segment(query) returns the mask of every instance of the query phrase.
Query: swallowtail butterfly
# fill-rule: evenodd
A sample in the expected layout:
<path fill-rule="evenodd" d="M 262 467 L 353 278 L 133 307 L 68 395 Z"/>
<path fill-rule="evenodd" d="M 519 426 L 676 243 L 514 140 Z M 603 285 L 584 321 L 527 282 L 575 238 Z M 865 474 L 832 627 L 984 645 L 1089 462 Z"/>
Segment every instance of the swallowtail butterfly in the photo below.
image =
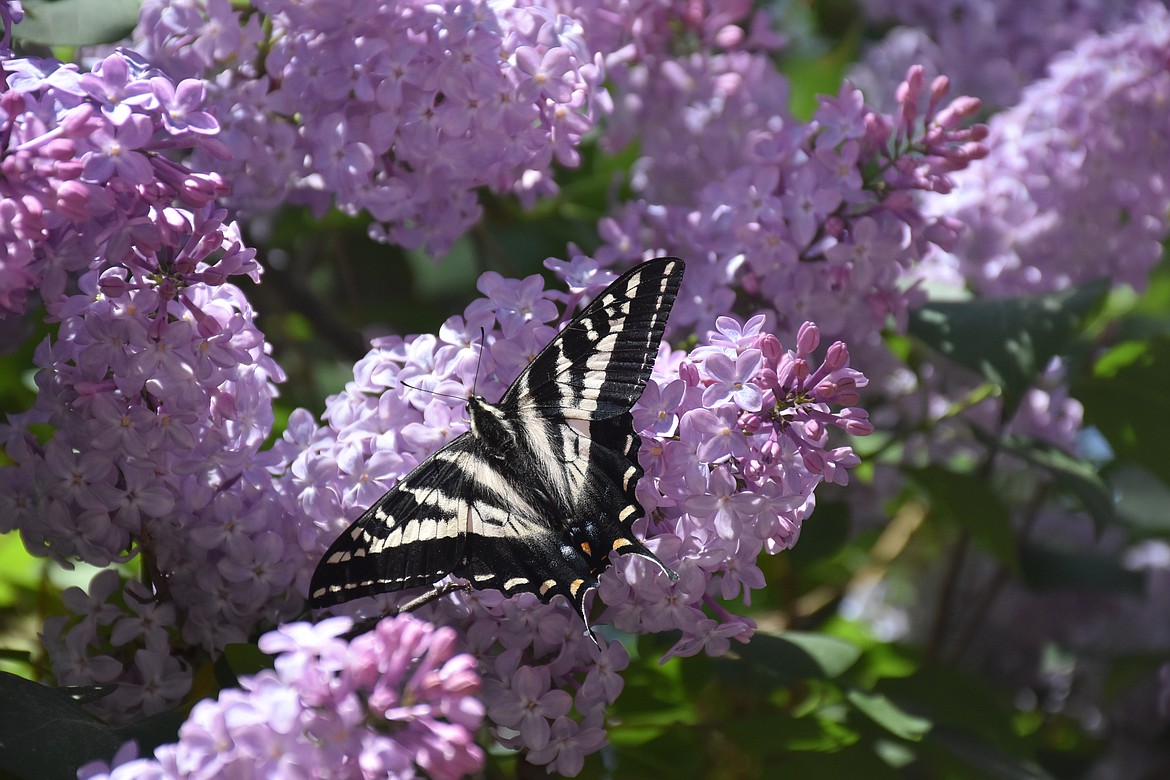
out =
<path fill-rule="evenodd" d="M 529 591 L 547 604 L 557 593 L 568 598 L 588 624 L 583 598 L 608 566 L 611 552 L 639 555 L 656 563 L 672 580 L 678 577 L 632 534 L 631 524 L 645 512 L 635 499 L 635 485 L 644 472 L 636 460 L 640 442 L 629 411 L 644 389 L 683 275 L 684 261 L 670 256 L 648 261 L 629 271 L 600 293 L 534 358 L 494 406 L 478 396 L 469 399 L 470 430 L 431 455 L 360 516 L 328 549 L 315 571 L 310 588 L 310 605 L 318 608 L 363 596 L 428 585 L 451 573 L 477 588 L 502 590 L 507 595 Z"/>

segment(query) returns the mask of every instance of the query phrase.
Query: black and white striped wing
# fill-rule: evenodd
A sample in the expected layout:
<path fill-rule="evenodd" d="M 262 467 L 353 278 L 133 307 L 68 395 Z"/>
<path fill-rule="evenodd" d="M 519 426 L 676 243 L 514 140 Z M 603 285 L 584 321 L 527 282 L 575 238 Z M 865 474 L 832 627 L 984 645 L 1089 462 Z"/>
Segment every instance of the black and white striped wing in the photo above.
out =
<path fill-rule="evenodd" d="M 431 584 L 449 573 L 467 579 L 474 587 L 498 589 L 508 594 L 531 591 L 546 603 L 558 594 L 568 597 L 585 619 L 584 596 L 608 566 L 611 552 L 641 555 L 675 577 L 632 533 L 632 522 L 644 514 L 634 495 L 642 471 L 636 457 L 640 445 L 629 410 L 644 391 L 685 266 L 678 258 L 659 258 L 636 267 L 611 284 L 547 345 L 494 406 L 477 397 L 468 401 L 472 429 L 427 459 L 370 508 L 331 545 L 315 571 L 310 587 L 310 606 L 320 607 L 374 594 Z"/>
<path fill-rule="evenodd" d="M 561 419 L 602 419 L 615 417 L 629 410 L 643 393 L 683 276 L 684 264 L 680 258 L 665 257 L 647 261 L 621 276 L 579 313 L 534 359 L 504 395 L 498 406 L 507 414 L 518 414 L 524 421 L 539 416 Z"/>
<path fill-rule="evenodd" d="M 318 608 L 376 594 L 429 585 L 451 572 L 463 559 L 471 518 L 474 480 L 482 460 L 479 441 L 466 432 L 421 463 L 359 517 L 328 549 L 316 568 L 310 584 L 310 606 Z"/>

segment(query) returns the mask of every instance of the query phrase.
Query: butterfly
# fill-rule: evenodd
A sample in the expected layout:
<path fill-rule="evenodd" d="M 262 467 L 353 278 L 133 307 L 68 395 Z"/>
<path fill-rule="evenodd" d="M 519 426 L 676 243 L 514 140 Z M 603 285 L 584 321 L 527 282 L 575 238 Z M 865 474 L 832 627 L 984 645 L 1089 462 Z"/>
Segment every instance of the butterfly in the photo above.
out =
<path fill-rule="evenodd" d="M 537 354 L 495 405 L 476 395 L 467 400 L 471 428 L 422 462 L 351 524 L 328 548 L 311 578 L 309 605 L 317 609 L 364 596 L 430 585 L 450 574 L 479 589 L 497 589 L 508 595 L 530 592 L 547 604 L 555 595 L 565 595 L 589 626 L 583 598 L 610 564 L 610 552 L 647 558 L 675 581 L 678 577 L 632 534 L 632 523 L 645 514 L 634 493 L 643 471 L 636 459 L 640 443 L 629 411 L 645 389 L 685 269 L 682 259 L 663 257 L 641 263 L 608 286 Z"/>

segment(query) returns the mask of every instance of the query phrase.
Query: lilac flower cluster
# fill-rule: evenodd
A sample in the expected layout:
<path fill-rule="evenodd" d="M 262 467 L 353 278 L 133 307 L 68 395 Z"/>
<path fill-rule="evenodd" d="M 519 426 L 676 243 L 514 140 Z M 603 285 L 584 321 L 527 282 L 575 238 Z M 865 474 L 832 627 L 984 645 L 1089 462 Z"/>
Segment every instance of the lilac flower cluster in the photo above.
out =
<path fill-rule="evenodd" d="M 225 0 L 151 1 L 144 4 L 132 43 L 170 73 L 207 79 L 214 109 L 225 126 L 224 141 L 234 154 L 230 164 L 196 153 L 193 164 L 225 172 L 235 183 L 231 202 L 253 214 L 287 200 L 323 209 L 334 204 L 348 213 L 367 212 L 375 219 L 373 237 L 440 254 L 481 215 L 473 189 L 480 187 L 517 194 L 525 204 L 556 191 L 551 164 L 577 165 L 580 139 L 613 107 L 604 84 L 608 69 L 684 47 L 771 49 L 781 44 L 764 11 L 754 12 L 743 1 L 637 3 L 603 2 L 574 7 L 569 15 L 561 3 L 545 0 L 505 2 L 422 2 L 300 3 L 266 0 L 239 12 Z"/>
<path fill-rule="evenodd" d="M 265 0 L 242 12 L 224 0 L 175 3 L 152 0 L 143 6 L 134 44 L 169 72 L 208 80 L 214 109 L 224 125 L 223 141 L 233 154 L 231 163 L 197 153 L 191 164 L 221 171 L 233 182 L 232 203 L 254 213 L 288 201 L 308 204 L 320 211 L 334 204 L 348 213 L 369 212 L 375 237 L 440 255 L 482 215 L 474 190 L 480 187 L 517 194 L 527 202 L 556 190 L 550 174 L 552 164 L 576 165 L 580 141 L 606 103 L 603 60 L 586 45 L 579 21 L 538 5 L 422 0 L 306 3 Z"/>
<path fill-rule="evenodd" d="M 640 198 L 602 222 L 600 260 L 627 259 L 642 246 L 666 246 L 689 258 L 689 295 L 681 299 L 674 316 L 678 324 L 702 326 L 730 308 L 767 311 L 784 337 L 793 338 L 803 321 L 815 318 L 826 332 L 870 347 L 889 316 L 902 326 L 909 306 L 920 295 L 900 281 L 931 243 L 951 247 L 959 225 L 951 218 L 925 218 L 913 199 L 919 191 L 946 193 L 952 189 L 951 174 L 986 154 L 984 125 L 965 126 L 979 102 L 965 97 L 946 103 L 947 81 L 942 77 L 927 85 L 922 69 L 913 67 L 897 91 L 898 113 L 889 117 L 866 107 L 860 92 L 845 84 L 837 97 L 823 97 L 811 123 L 798 123 L 785 112 L 785 83 L 764 59 L 741 52 L 733 56 L 701 57 L 661 64 L 660 72 L 631 70 L 623 92 L 617 91 L 619 118 L 644 134 L 644 157 L 635 163 L 634 184 Z"/>
<path fill-rule="evenodd" d="M 580 22 L 590 49 L 604 54 L 607 71 L 621 82 L 627 67 L 641 62 L 685 58 L 695 51 L 769 51 L 782 47 L 785 38 L 773 27 L 768 11 L 741 0 L 709 0 L 699 3 L 688 0 L 663 0 L 651 3 L 631 3 L 618 0 L 600 0 L 596 2 L 579 4 L 572 9 L 572 15 Z M 559 4 L 545 0 L 544 4 L 557 9 Z"/>
<path fill-rule="evenodd" d="M 687 354 L 664 346 L 644 395 L 632 414 L 643 441 L 639 458 L 647 473 L 637 495 L 649 514 L 634 530 L 681 576 L 674 584 L 641 559 L 623 559 L 600 578 L 599 596 L 607 608 L 599 620 L 629 632 L 682 631 L 669 655 L 725 654 L 732 639 L 747 641 L 754 626 L 721 604 L 765 585 L 756 557 L 790 547 L 815 502 L 814 489 L 824 480 L 843 483 L 858 459 L 849 447 L 830 447 L 828 432 L 833 426 L 861 436 L 872 430 L 864 411 L 853 407 L 866 380 L 850 366 L 844 344 L 832 344 L 820 366 L 811 359 L 820 335 L 811 323 L 800 327 L 794 350 L 785 351 L 759 315 L 744 325 L 724 317 L 702 346 Z M 319 551 L 395 481 L 466 427 L 461 401 L 472 389 L 478 367 L 478 393 L 495 398 L 555 333 L 558 294 L 543 291 L 540 277 L 511 281 L 489 272 L 478 283 L 485 296 L 443 326 L 438 336 L 384 337 L 355 367 L 354 380 L 330 400 L 319 429 L 305 411 L 293 414 L 285 440 L 304 447 L 286 472 L 284 490 L 315 523 Z M 421 612 L 442 623 L 463 622 L 470 651 L 480 659 L 488 714 L 500 743 L 526 750 L 530 760 L 573 775 L 604 740 L 605 709 L 621 691 L 620 671 L 629 660 L 620 643 L 594 644 L 568 603 L 541 604 L 529 593 L 507 600 L 493 590 L 447 597 Z M 568 263 L 548 262 L 570 280 L 572 304 L 592 295 L 614 277 L 586 257 Z M 375 613 L 399 599 L 382 596 L 343 607 Z M 312 569 L 305 568 L 297 585 L 303 592 Z"/>
<path fill-rule="evenodd" d="M 382 620 L 375 629 L 348 642 L 339 637 L 352 626 L 348 617 L 330 618 L 317 624 L 293 623 L 260 637 L 261 650 L 277 656 L 274 670 L 241 679 L 241 688 L 223 690 L 217 699 L 198 702 L 180 731 L 179 742 L 158 748 L 152 758 L 132 759 L 133 748 L 120 751 L 111 768 L 99 762 L 81 768 L 80 780 L 171 779 L 201 777 L 265 778 L 270 777 L 395 778 L 406 780 L 420 776 L 444 780 L 457 780 L 481 769 L 484 755 L 473 739 L 483 716 L 483 706 L 476 696 L 480 683 L 472 656 L 455 653 L 455 631 L 432 626 L 407 615 Z"/>
<path fill-rule="evenodd" d="M 129 52 L 118 52 L 98 62 L 90 73 L 80 74 L 75 66 L 41 58 L 8 59 L 3 62 L 7 86 L 0 101 L 0 317 L 24 312 L 29 294 L 37 289 L 46 302 L 55 302 L 65 291 L 67 277 L 96 266 L 102 258 L 157 251 L 178 228 L 169 224 L 166 209 L 176 202 L 200 209 L 226 190 L 218 174 L 195 173 L 166 156 L 176 150 L 202 148 L 217 154 L 219 149 L 211 137 L 219 128 L 203 107 L 203 85 L 191 80 L 176 83 Z M 5 24 L 9 27 L 11 9 L 6 6 Z"/>
<path fill-rule="evenodd" d="M 98 263 L 78 279 L 78 292 L 58 298 L 47 307 L 59 330 L 36 350 L 38 397 L 33 409 L 10 417 L 0 432 L 11 465 L 0 470 L 4 491 L 3 531 L 18 529 L 29 551 L 66 563 L 75 558 L 100 567 L 138 555 L 151 589 L 130 584 L 118 600 L 110 600 L 117 588 L 104 577 L 94 582 L 87 597 L 79 593 L 65 600 L 73 615 L 47 621 L 43 637 L 59 681 L 126 683 L 101 704 L 125 716 L 164 709 L 185 692 L 167 683 L 169 695 L 158 697 L 152 678 L 190 675 L 171 643 L 217 649 L 231 641 L 242 641 L 262 614 L 299 609 L 299 600 L 286 592 L 292 575 L 287 556 L 300 548 L 274 497 L 269 467 L 279 467 L 277 453 L 260 451 L 273 422 L 273 382 L 283 380 L 239 290 L 223 280 L 230 274 L 256 271 L 252 250 L 243 249 L 234 228 L 206 208 L 189 215 L 171 208 L 157 218 L 167 231 L 157 252 L 128 254 L 121 262 Z M 47 441 L 35 435 L 41 425 L 52 426 Z"/>
<path fill-rule="evenodd" d="M 4 150 L 0 231 L 4 237 L 3 307 L 9 314 L 23 310 L 29 292 L 37 289 L 55 332 L 35 350 L 38 396 L 32 410 L 9 417 L 0 434 L 9 463 L 0 469 L 0 532 L 19 531 L 29 551 L 69 566 L 75 559 L 100 567 L 138 557 L 147 586 L 131 582 L 123 588 L 112 570 L 93 579 L 88 594 L 73 588 L 64 595 L 70 615 L 50 618 L 42 632 L 54 674 L 61 683 L 122 683 L 100 706 L 125 718 L 170 708 L 190 687 L 189 649 L 215 650 L 246 637 L 261 616 L 296 612 L 300 598 L 287 591 L 294 566 L 304 555 L 276 500 L 270 468 L 279 468 L 280 454 L 260 450 L 272 426 L 274 383 L 283 380 L 240 290 L 227 282 L 234 275 L 259 276 L 254 250 L 244 247 L 237 228 L 210 200 L 224 189 L 218 176 L 194 173 L 163 154 L 176 149 L 214 146 L 215 121 L 202 109 L 202 85 L 191 80 L 175 84 L 127 51 L 105 57 L 86 75 L 53 60 L 7 60 L 8 88 L 2 95 Z"/>
<path fill-rule="evenodd" d="M 632 633 L 681 629 L 683 634 L 667 656 L 726 653 L 729 637 L 747 641 L 752 626 L 724 611 L 715 600 L 741 597 L 750 605 L 750 590 L 764 586 L 763 574 L 755 564 L 761 552 L 776 553 L 795 545 L 802 522 L 815 506 L 815 488 L 824 481 L 844 485 L 859 459 L 849 446 L 829 448 L 828 430 L 835 427 L 858 437 L 873 432 L 866 411 L 854 406 L 867 379 L 849 366 L 849 352 L 842 342 L 833 343 L 818 366 L 811 357 L 821 341 L 818 327 L 806 321 L 798 331 L 794 349 L 785 350 L 775 336 L 763 330 L 766 318 L 759 314 L 742 325 L 732 317 L 721 317 L 705 342 L 688 353 L 664 351 L 633 417 L 645 439 L 639 459 L 650 478 L 639 484 L 639 501 L 655 515 L 657 548 L 668 563 L 677 560 L 680 582 L 674 585 L 656 577 L 642 560 L 622 560 L 625 578 L 602 578 L 599 590 L 615 626 Z M 701 607 L 713 610 L 713 620 Z"/>
<path fill-rule="evenodd" d="M 948 73 L 958 91 L 977 96 L 991 107 L 1013 106 L 1025 86 L 1042 76 L 1055 55 L 1075 46 L 1080 40 L 1111 29 L 1134 18 L 1138 3 L 1116 3 L 1105 0 L 1035 0 L 1025 3 L 1008 0 L 950 0 L 942 3 L 929 0 L 863 0 L 862 7 L 871 21 L 898 25 L 867 51 L 861 64 L 854 68 L 853 76 L 863 88 L 881 90 L 913 64 L 923 64 L 931 73 Z"/>
<path fill-rule="evenodd" d="M 1164 107 L 1170 99 L 1170 74 L 1165 66 L 1170 53 L 1170 12 L 1162 5 L 1145 4 L 1137 21 L 1107 36 L 1091 38 L 1053 62 L 1050 75 L 1026 88 L 1020 105 L 995 117 L 991 123 L 993 152 L 983 165 L 955 176 L 958 188 L 954 196 L 926 203 L 926 210 L 965 222 L 970 227 L 949 253 L 935 252 L 926 268 L 936 276 L 952 275 L 987 295 L 1014 295 L 1058 290 L 1102 276 L 1143 289 L 1150 270 L 1161 256 L 1170 201 L 1165 183 L 1170 177 L 1170 159 L 1164 138 L 1170 137 L 1170 122 Z"/>

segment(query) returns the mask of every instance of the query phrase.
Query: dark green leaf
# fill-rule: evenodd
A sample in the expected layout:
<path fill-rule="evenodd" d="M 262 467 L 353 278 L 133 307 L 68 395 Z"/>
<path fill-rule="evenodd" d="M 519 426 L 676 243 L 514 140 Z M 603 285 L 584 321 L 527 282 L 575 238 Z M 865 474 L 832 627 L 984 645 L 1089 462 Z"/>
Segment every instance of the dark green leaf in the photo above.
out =
<path fill-rule="evenodd" d="M 14 35 L 19 40 L 51 45 L 90 45 L 115 42 L 128 36 L 137 23 L 140 0 L 24 0 L 25 19 L 15 28 Z"/>
<path fill-rule="evenodd" d="M 1046 367 L 1052 357 L 1064 353 L 1080 332 L 1084 319 L 1102 299 L 1109 286 L 1105 280 L 1098 280 L 1062 292 L 1025 298 L 1003 299 L 980 299 L 958 302 L 939 302 L 929 303 L 910 313 L 909 331 L 929 346 L 977 372 L 1003 392 L 1005 418 L 1010 418 L 1034 380 Z"/>
<path fill-rule="evenodd" d="M 1134 462 L 1122 461 L 1111 466 L 1106 475 L 1117 500 L 1116 509 L 1119 519 L 1138 537 L 1170 537 L 1170 486 L 1153 473 Z"/>
<path fill-rule="evenodd" d="M 814 514 L 802 526 L 799 543 L 785 554 L 795 566 L 806 566 L 816 561 L 828 558 L 836 554 L 845 544 L 849 536 L 850 524 L 850 512 L 849 505 L 843 501 L 820 501 L 820 493 Z"/>
<path fill-rule="evenodd" d="M 1087 552 L 1057 549 L 1030 543 L 1021 549 L 1021 563 L 1025 581 L 1037 590 L 1085 590 L 1123 595 L 1140 596 L 1144 591 L 1144 578 L 1142 574 L 1125 568 L 1114 558 Z"/>
<path fill-rule="evenodd" d="M 755 713 L 749 718 L 740 718 L 721 724 L 726 735 L 747 751 L 763 757 L 776 756 L 782 753 L 811 751 L 822 752 L 838 750 L 859 741 L 855 731 L 831 719 L 814 716 L 793 717 L 779 712 Z"/>
<path fill-rule="evenodd" d="M 938 518 L 956 523 L 1011 570 L 1018 571 L 1016 543 L 1009 512 L 989 482 L 972 474 L 953 472 L 939 466 L 929 466 L 921 469 L 909 469 L 904 472 L 930 495 L 932 511 Z"/>
<path fill-rule="evenodd" d="M 1020 749 L 1019 740 L 1010 725 L 1014 709 L 999 693 L 997 688 L 954 669 L 940 666 L 924 666 L 913 674 L 905 677 L 883 679 L 875 687 L 875 691 L 882 693 L 906 711 L 929 720 L 936 725 L 927 738 L 928 742 L 944 724 L 958 730 L 975 735 L 982 741 L 990 742 L 1000 749 L 1015 752 Z"/>
<path fill-rule="evenodd" d="M 85 690 L 55 688 L 39 684 L 5 672 L 0 672 L 0 774 L 21 778 L 75 778 L 77 767 L 96 759 L 109 760 L 123 742 L 116 731 L 85 710 L 80 701 L 101 693 L 106 686 L 95 686 Z"/>
<path fill-rule="evenodd" d="M 932 729 L 932 723 L 927 719 L 909 714 L 881 694 L 851 690 L 846 695 L 848 700 L 862 713 L 895 736 L 911 741 L 918 741 Z"/>
<path fill-rule="evenodd" d="M 1129 353 L 1126 360 L 1109 362 L 1108 356 L 1098 363 L 1095 377 L 1078 381 L 1073 385 L 1072 392 L 1084 405 L 1086 421 L 1096 427 L 1106 438 L 1117 456 L 1138 463 L 1170 485 L 1170 458 L 1166 454 L 1167 443 L 1170 439 L 1170 415 L 1167 411 L 1167 387 L 1170 383 L 1170 339 L 1161 338 L 1143 342 L 1140 346 L 1126 345 Z"/>
<path fill-rule="evenodd" d="M 660 780 L 665 777 L 677 778 L 701 777 L 704 765 L 703 744 L 691 729 L 677 728 L 662 733 L 654 739 L 638 745 L 636 749 L 622 749 L 620 743 L 616 744 L 612 756 L 616 771 L 616 776 L 626 778 L 649 778 Z"/>
<path fill-rule="evenodd" d="M 230 643 L 224 649 L 223 656 L 226 660 L 233 674 L 237 678 L 242 675 L 253 675 L 263 670 L 274 668 L 274 658 L 264 653 L 253 643 Z"/>
<path fill-rule="evenodd" d="M 860 778 L 867 780 L 898 780 L 907 776 L 894 769 L 883 759 L 882 752 L 876 746 L 866 742 L 858 742 L 851 745 L 840 748 L 831 753 L 800 751 L 789 751 L 765 766 L 765 770 L 756 776 L 763 778 L 779 778 L 783 780 L 830 780 Z"/>
<path fill-rule="evenodd" d="M 715 660 L 716 675 L 724 681 L 767 690 L 784 687 L 804 679 L 830 679 L 840 675 L 856 662 L 860 655 L 860 650 L 849 642 L 820 634 L 799 632 L 786 632 L 780 636 L 757 633 L 749 644 L 738 649 L 737 658 L 727 657 Z"/>

